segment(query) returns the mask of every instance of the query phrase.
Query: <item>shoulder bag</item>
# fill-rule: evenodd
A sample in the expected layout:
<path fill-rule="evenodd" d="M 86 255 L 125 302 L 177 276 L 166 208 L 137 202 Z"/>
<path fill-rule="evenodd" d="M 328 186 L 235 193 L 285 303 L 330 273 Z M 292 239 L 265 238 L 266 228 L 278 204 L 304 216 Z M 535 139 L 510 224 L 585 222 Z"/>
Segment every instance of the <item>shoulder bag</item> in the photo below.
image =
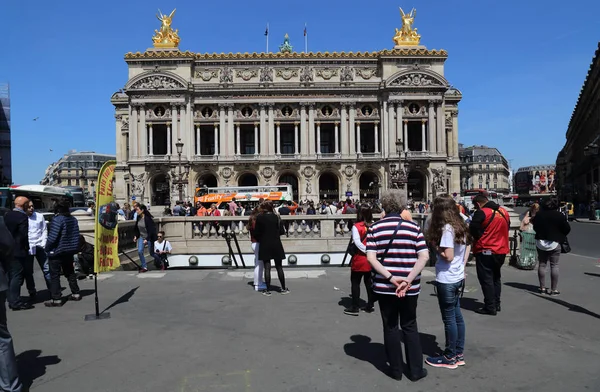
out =
<path fill-rule="evenodd" d="M 565 254 L 571 252 L 571 248 L 567 236 L 566 238 L 566 235 L 564 240 L 560 245 L 561 249 L 561 253 Z"/>
<path fill-rule="evenodd" d="M 350 241 L 347 248 L 347 253 L 351 256 L 353 256 L 359 253 L 359 249 L 358 248 L 354 242 L 353 238 L 351 235 L 350 240 Z M 367 229 L 365 225 L 366 230 L 364 236 L 360 236 L 360 239 L 361 243 L 365 241 L 366 235 L 367 237 L 368 227 Z"/>

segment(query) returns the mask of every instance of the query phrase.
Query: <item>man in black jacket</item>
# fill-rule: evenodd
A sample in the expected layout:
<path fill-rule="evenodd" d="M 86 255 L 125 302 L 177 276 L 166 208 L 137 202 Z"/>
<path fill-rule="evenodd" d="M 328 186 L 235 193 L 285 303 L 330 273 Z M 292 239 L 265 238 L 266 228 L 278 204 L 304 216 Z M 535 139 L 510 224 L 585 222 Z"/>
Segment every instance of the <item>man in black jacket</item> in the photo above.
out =
<path fill-rule="evenodd" d="M 11 235 L 4 222 L 4 218 L 0 216 L 0 365 L 0 389 L 10 391 L 21 391 L 22 385 L 19 379 L 17 365 L 12 338 L 7 326 L 7 320 L 5 304 L 7 296 L 8 284 L 8 280 L 6 274 L 9 262 L 12 258 L 13 250 L 13 240 Z"/>
<path fill-rule="evenodd" d="M 5 223 L 14 240 L 13 256 L 10 262 L 8 274 L 9 274 L 9 285 L 8 298 L 9 306 L 13 311 L 31 309 L 32 305 L 21 300 L 20 292 L 24 281 L 24 272 L 23 267 L 29 254 L 28 225 L 29 227 L 28 217 L 26 213 L 30 202 L 27 197 L 19 196 L 14 201 L 14 209 L 6 213 L 4 217 Z"/>

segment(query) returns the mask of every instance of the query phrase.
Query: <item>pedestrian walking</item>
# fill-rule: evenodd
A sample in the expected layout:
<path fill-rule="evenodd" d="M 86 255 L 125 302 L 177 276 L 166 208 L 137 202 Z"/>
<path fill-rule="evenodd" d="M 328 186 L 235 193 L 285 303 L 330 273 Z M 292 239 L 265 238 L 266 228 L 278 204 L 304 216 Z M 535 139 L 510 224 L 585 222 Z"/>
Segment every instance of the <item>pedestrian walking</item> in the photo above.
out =
<path fill-rule="evenodd" d="M 54 211 L 56 215 L 51 222 L 45 249 L 48 257 L 51 285 L 50 283 L 51 300 L 44 303 L 46 307 L 59 307 L 63 305 L 60 278 L 61 270 L 68 282 L 72 294 L 69 299 L 75 301 L 79 301 L 82 299 L 74 268 L 74 256 L 79 250 L 79 228 L 77 219 L 71 215 L 69 202 L 62 200 L 54 204 Z"/>
<path fill-rule="evenodd" d="M 9 288 L 9 283 L 7 277 L 10 261 L 13 257 L 14 247 L 14 241 L 10 232 L 4 222 L 4 217 L 0 217 L 0 390 L 11 392 L 22 392 L 22 385 L 18 374 L 18 370 L 12 337 L 8 329 L 6 309 L 7 292 Z"/>
<path fill-rule="evenodd" d="M 273 260 L 281 286 L 280 294 L 289 294 L 290 292 L 286 285 L 282 263 L 285 258 L 285 252 L 280 237 L 285 232 L 279 217 L 274 212 L 273 202 L 269 200 L 263 203 L 264 213 L 257 215 L 254 233 L 256 239 L 259 244 L 258 258 L 264 262 L 265 274 L 265 282 L 267 287 L 263 294 L 267 296 L 271 296 L 271 260 Z"/>
<path fill-rule="evenodd" d="M 437 296 L 445 331 L 445 350 L 441 356 L 429 357 L 424 361 L 431 366 L 455 369 L 459 366 L 464 365 L 465 325 L 460 306 L 460 297 L 464 289 L 465 281 L 465 266 L 470 250 L 471 236 L 467 225 L 460 212 L 456 207 L 456 203 L 451 196 L 445 194 L 437 197 L 433 204 L 431 223 L 426 238 L 432 248 L 436 250 L 437 257 L 436 264 L 436 280 Z"/>
<path fill-rule="evenodd" d="M 470 224 L 470 231 L 474 239 L 473 252 L 476 259 L 476 268 L 478 279 L 480 283 L 484 297 L 484 307 L 476 310 L 479 314 L 495 316 L 501 309 L 501 269 L 509 250 L 509 239 L 510 217 L 507 211 L 494 202 L 488 200 L 487 195 L 479 194 L 473 198 L 473 203 L 476 210 Z"/>
<path fill-rule="evenodd" d="M 145 246 L 148 246 L 150 257 L 155 258 L 154 247 L 154 243 L 157 239 L 157 229 L 153 217 L 144 204 L 137 204 L 136 207 L 137 218 L 134 230 L 135 233 L 134 240 L 137 244 L 138 254 L 141 265 L 139 273 L 144 273 L 148 271 L 147 264 L 144 254 Z"/>
<path fill-rule="evenodd" d="M 20 293 L 24 281 L 25 271 L 25 267 L 29 253 L 29 241 L 28 237 L 29 225 L 28 218 L 26 212 L 30 203 L 27 197 L 19 196 L 14 200 L 14 209 L 5 213 L 4 219 L 6 226 L 11 234 L 14 242 L 13 251 L 13 256 L 9 262 L 8 269 L 9 288 L 8 295 L 9 308 L 15 311 L 31 309 L 33 305 L 22 300 Z"/>
<path fill-rule="evenodd" d="M 355 252 L 351 260 L 351 272 L 350 276 L 351 284 L 352 304 L 350 308 L 343 310 L 346 315 L 359 316 L 360 290 L 360 283 L 364 280 L 365 287 L 367 294 L 367 304 L 364 309 L 365 312 L 370 313 L 374 312 L 374 306 L 375 298 L 372 290 L 371 267 L 366 256 L 366 250 L 367 232 L 373 220 L 371 207 L 367 204 L 364 204 L 359 207 L 356 223 L 352 227 L 352 242 L 354 246 Z"/>
<path fill-rule="evenodd" d="M 414 382 L 427 376 L 427 371 L 423 367 L 422 349 L 417 324 L 417 303 L 420 290 L 420 274 L 429 258 L 429 252 L 420 228 L 416 223 L 402 219 L 400 214 L 406 207 L 406 199 L 398 190 L 384 192 L 381 198 L 383 218 L 373 224 L 367 235 L 367 259 L 375 271 L 373 290 L 378 300 L 382 319 L 385 350 L 390 367 L 389 376 L 398 380 L 402 378 L 403 357 L 400 339 L 404 339 L 406 355 L 407 377 Z"/>
<path fill-rule="evenodd" d="M 555 296 L 561 294 L 558 290 L 559 270 L 559 263 L 561 252 L 561 247 L 570 232 L 571 228 L 566 217 L 558 210 L 559 206 L 559 201 L 553 198 L 545 200 L 542 204 L 541 209 L 532 220 L 535 237 L 539 263 L 538 267 L 539 293 L 546 293 Z M 545 280 L 548 264 L 550 264 L 551 276 L 551 286 L 550 291 L 546 289 Z"/>

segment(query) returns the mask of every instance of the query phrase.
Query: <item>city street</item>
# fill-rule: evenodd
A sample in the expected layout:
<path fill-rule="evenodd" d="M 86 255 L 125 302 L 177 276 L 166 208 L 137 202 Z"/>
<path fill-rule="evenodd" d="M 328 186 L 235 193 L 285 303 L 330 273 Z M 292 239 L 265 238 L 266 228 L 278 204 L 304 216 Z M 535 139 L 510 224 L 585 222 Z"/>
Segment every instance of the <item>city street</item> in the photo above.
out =
<path fill-rule="evenodd" d="M 415 384 L 405 379 L 399 383 L 384 376 L 385 361 L 379 312 L 352 317 L 342 314 L 343 306 L 349 303 L 349 270 L 340 268 L 317 269 L 308 271 L 287 269 L 291 295 L 266 297 L 254 292 L 248 284 L 250 271 L 173 271 L 142 274 L 121 271 L 103 274 L 99 284 L 101 309 L 109 308 L 111 319 L 85 322 L 84 315 L 93 312 L 93 281 L 82 282 L 84 300 L 78 303 L 68 302 L 61 308 L 46 308 L 40 303 L 33 310 L 8 314 L 24 382 L 36 391 L 80 390 L 93 392 L 106 391 L 363 391 L 386 390 L 421 391 L 429 390 L 498 391 L 569 391 L 599 390 L 598 358 L 600 354 L 600 303 L 597 289 L 600 282 L 600 264 L 588 257 L 568 255 L 561 260 L 561 297 L 537 296 L 536 273 L 504 266 L 503 309 L 497 317 L 481 316 L 473 312 L 481 303 L 481 293 L 472 267 L 468 268 L 467 289 L 462 304 L 467 325 L 466 366 L 455 370 L 428 368 L 429 377 Z M 419 324 L 425 356 L 438 353 L 444 342 L 443 327 L 432 285 L 424 284 L 419 304 Z M 580 227 L 591 240 L 596 226 L 591 225 Z M 575 246 L 574 253 L 591 254 L 589 249 Z M 428 269 L 423 278 L 430 282 L 434 274 Z"/>

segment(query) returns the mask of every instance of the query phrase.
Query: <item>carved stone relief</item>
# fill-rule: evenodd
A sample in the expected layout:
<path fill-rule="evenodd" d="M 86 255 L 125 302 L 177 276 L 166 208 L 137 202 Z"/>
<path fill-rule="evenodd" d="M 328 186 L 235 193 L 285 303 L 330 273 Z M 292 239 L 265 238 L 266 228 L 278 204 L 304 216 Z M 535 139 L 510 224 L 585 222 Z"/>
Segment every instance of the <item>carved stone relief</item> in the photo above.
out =
<path fill-rule="evenodd" d="M 276 76 L 281 78 L 285 80 L 289 80 L 294 77 L 298 77 L 298 68 L 280 68 L 276 70 Z"/>
<path fill-rule="evenodd" d="M 233 70 L 228 67 L 224 67 L 221 71 L 220 80 L 219 78 L 220 83 L 233 83 Z"/>
<path fill-rule="evenodd" d="M 377 69 L 375 68 L 356 68 L 355 71 L 358 76 L 365 80 L 369 80 L 370 79 L 377 74 Z"/>
<path fill-rule="evenodd" d="M 206 82 L 218 77 L 218 70 L 216 69 L 210 69 L 206 68 L 201 70 L 196 70 L 195 75 L 196 78 L 199 78 Z"/>
<path fill-rule="evenodd" d="M 270 68 L 265 66 L 266 67 L 261 68 L 260 75 L 260 82 L 273 82 L 273 69 Z"/>
<path fill-rule="evenodd" d="M 301 70 L 300 77 L 300 81 L 305 83 L 308 82 L 312 82 L 313 80 L 313 70 L 310 66 L 306 65 Z"/>
<path fill-rule="evenodd" d="M 135 83 L 131 86 L 131 89 L 152 89 L 156 90 L 161 89 L 180 89 L 185 87 L 182 83 L 170 77 L 162 75 L 154 75 L 143 78 Z"/>
<path fill-rule="evenodd" d="M 241 78 L 245 81 L 249 81 L 251 79 L 258 76 L 258 72 L 256 69 L 252 69 L 246 68 L 247 69 L 237 70 L 236 72 L 236 76 Z"/>
<path fill-rule="evenodd" d="M 354 75 L 353 70 L 352 68 L 348 66 L 344 66 L 341 70 L 340 75 L 340 80 L 343 82 L 350 82 L 354 80 Z"/>
<path fill-rule="evenodd" d="M 147 174 L 146 172 L 137 175 L 131 174 L 132 181 L 131 185 L 132 191 L 132 195 L 139 196 L 141 201 L 143 198 L 145 191 L 145 182 Z"/>
<path fill-rule="evenodd" d="M 261 173 L 264 178 L 268 180 L 269 179 L 273 176 L 274 172 L 273 168 L 269 167 L 264 167 Z"/>
<path fill-rule="evenodd" d="M 303 169 L 302 174 L 306 177 L 304 178 L 310 179 L 315 173 L 315 169 L 311 166 L 307 166 Z"/>
<path fill-rule="evenodd" d="M 322 68 L 317 70 L 316 75 L 320 77 L 325 80 L 329 80 L 333 77 L 338 75 L 338 69 L 330 68 Z"/>
<path fill-rule="evenodd" d="M 419 73 L 409 73 L 411 74 L 401 76 L 393 81 L 388 85 L 393 86 L 418 87 L 443 86 L 441 82 L 431 76 L 425 74 Z"/>

